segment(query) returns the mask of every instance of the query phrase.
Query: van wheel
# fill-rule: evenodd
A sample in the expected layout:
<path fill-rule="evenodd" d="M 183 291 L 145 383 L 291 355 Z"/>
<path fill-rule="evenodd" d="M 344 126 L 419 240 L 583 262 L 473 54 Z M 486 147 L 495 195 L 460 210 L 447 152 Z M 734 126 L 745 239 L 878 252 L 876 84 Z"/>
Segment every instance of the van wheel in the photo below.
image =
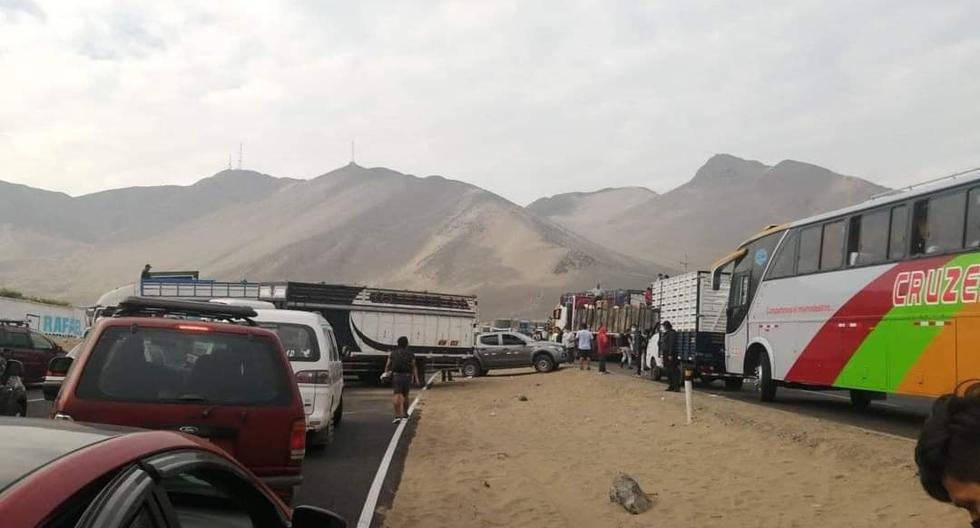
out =
<path fill-rule="evenodd" d="M 479 363 L 474 359 L 470 359 L 464 361 L 461 365 L 460 370 L 461 374 L 466 377 L 479 377 L 482 373 Z"/>
<path fill-rule="evenodd" d="M 654 367 L 653 368 L 653 380 L 658 382 L 662 380 L 664 374 L 663 371 L 660 367 L 656 366 Z"/>
<path fill-rule="evenodd" d="M 327 421 L 327 424 L 325 428 L 319 431 L 313 432 L 308 435 L 308 445 L 314 449 L 323 449 L 328 445 L 332 443 L 334 434 L 334 423 L 332 419 Z"/>
<path fill-rule="evenodd" d="M 545 354 L 539 354 L 534 360 L 534 367 L 537 372 L 549 372 L 555 369 L 556 365 L 554 360 L 549 355 Z"/>
<path fill-rule="evenodd" d="M 759 364 L 756 368 L 757 386 L 760 393 L 760 400 L 764 402 L 774 402 L 777 388 L 776 382 L 772 378 L 771 367 L 767 353 L 762 352 L 759 356 Z"/>
<path fill-rule="evenodd" d="M 343 399 L 342 395 L 339 403 L 338 407 L 333 414 L 332 421 L 335 428 L 340 425 L 342 420 L 343 414 Z"/>

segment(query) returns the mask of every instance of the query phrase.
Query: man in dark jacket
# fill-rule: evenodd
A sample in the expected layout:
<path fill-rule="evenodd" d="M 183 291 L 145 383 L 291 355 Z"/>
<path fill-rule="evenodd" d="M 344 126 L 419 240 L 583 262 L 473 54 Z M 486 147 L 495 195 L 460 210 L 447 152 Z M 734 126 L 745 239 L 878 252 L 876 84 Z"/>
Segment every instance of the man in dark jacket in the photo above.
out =
<path fill-rule="evenodd" d="M 676 348 L 676 332 L 673 330 L 672 325 L 669 321 L 662 322 L 662 331 L 659 339 L 658 346 L 661 355 L 663 359 L 668 382 L 667 391 L 679 392 L 681 379 L 680 364 Z"/>
<path fill-rule="evenodd" d="M 397 348 L 391 352 L 386 363 L 384 377 L 391 377 L 393 392 L 393 404 L 395 415 L 393 422 L 395 424 L 408 419 L 407 410 L 410 387 L 411 383 L 419 384 L 419 377 L 414 354 L 409 349 L 409 343 L 407 337 L 403 336 L 397 339 Z"/>

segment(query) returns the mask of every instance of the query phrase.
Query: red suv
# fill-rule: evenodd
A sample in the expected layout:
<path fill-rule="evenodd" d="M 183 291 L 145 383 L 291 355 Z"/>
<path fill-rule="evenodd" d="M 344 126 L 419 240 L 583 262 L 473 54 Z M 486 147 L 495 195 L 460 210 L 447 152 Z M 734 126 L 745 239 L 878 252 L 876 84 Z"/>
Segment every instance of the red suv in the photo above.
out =
<path fill-rule="evenodd" d="M 288 500 L 294 487 L 301 483 L 301 465 L 305 450 L 305 419 L 301 399 L 288 360 L 277 335 L 255 325 L 250 318 L 256 316 L 253 308 L 200 302 L 127 298 L 112 317 L 99 321 L 75 358 L 61 357 L 52 360 L 48 374 L 65 376 L 54 402 L 51 417 L 59 419 L 179 431 L 202 437 L 227 451 L 264 481 L 282 497 Z"/>
<path fill-rule="evenodd" d="M 0 355 L 6 358 L 20 361 L 24 367 L 24 373 L 21 380 L 26 384 L 39 383 L 43 381 L 46 367 L 51 359 L 64 354 L 62 348 L 46 337 L 32 330 L 26 322 L 22 321 L 0 319 Z"/>

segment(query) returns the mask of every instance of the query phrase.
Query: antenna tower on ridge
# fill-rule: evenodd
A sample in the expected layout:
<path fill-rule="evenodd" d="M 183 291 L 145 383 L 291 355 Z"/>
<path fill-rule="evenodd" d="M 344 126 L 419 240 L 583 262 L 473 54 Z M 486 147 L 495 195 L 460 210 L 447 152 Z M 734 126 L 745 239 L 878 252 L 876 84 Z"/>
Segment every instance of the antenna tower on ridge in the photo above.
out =
<path fill-rule="evenodd" d="M 239 156 L 238 159 L 238 170 L 242 170 L 243 149 L 243 143 L 240 142 Z"/>
<path fill-rule="evenodd" d="M 355 143 L 352 139 L 351 144 L 351 153 L 350 162 L 351 166 L 356 164 L 355 157 Z"/>

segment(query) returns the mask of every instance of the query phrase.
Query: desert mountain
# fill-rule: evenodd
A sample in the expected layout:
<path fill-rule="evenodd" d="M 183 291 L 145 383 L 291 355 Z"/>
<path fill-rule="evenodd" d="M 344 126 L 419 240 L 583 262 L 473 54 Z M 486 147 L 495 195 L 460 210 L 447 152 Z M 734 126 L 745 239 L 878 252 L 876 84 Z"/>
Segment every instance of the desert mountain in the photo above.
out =
<path fill-rule="evenodd" d="M 152 263 L 156 269 L 199 269 L 205 276 L 227 280 L 302 280 L 474 293 L 480 295 L 482 316 L 511 315 L 543 316 L 563 291 L 590 287 L 597 282 L 623 287 L 641 287 L 662 267 L 611 251 L 478 187 L 436 176 L 420 178 L 381 168 L 365 168 L 352 164 L 307 181 L 279 179 L 247 171 L 226 171 L 187 187 L 166 186 L 122 189 L 78 197 L 0 183 L 0 202 L 21 203 L 21 214 L 0 212 L 0 282 L 38 295 L 55 296 L 88 303 L 110 288 L 133 281 L 144 263 Z"/>
<path fill-rule="evenodd" d="M 720 153 L 709 159 L 689 182 L 661 195 L 652 195 L 652 190 L 631 188 L 602 191 L 588 195 L 560 195 L 531 203 L 528 209 L 594 241 L 634 257 L 653 260 L 677 267 L 687 261 L 692 268 L 703 268 L 767 225 L 785 222 L 857 203 L 887 189 L 862 179 L 841 175 L 811 164 L 787 160 L 772 166 Z M 597 195 L 615 193 L 645 197 L 634 202 L 621 197 L 622 206 L 613 208 L 601 207 L 601 212 L 596 212 Z"/>

